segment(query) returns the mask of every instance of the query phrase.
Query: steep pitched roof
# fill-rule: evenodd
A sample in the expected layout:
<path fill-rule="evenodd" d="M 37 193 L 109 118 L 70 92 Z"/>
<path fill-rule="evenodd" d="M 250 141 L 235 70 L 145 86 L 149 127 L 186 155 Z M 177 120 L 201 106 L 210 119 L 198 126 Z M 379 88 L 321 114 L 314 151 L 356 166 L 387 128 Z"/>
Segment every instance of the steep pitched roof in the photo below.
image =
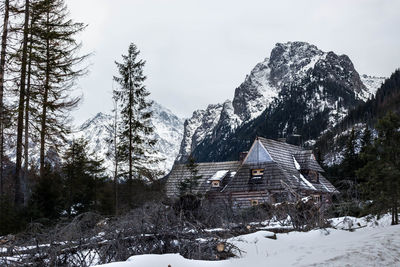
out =
<path fill-rule="evenodd" d="M 324 171 L 315 159 L 311 150 L 303 150 L 301 147 L 274 140 L 258 137 L 258 139 L 268 151 L 274 161 L 279 164 L 290 177 L 292 186 L 297 184 L 297 188 L 312 191 L 335 193 L 337 192 L 336 188 L 320 173 Z M 313 183 L 309 181 L 301 175 L 296 165 L 296 161 L 300 165 L 300 169 L 319 171 L 319 183 Z"/>
<path fill-rule="evenodd" d="M 258 137 L 260 141 L 267 150 L 271 156 L 274 161 L 280 164 L 285 167 L 290 168 L 296 168 L 293 158 L 294 157 L 300 165 L 302 169 L 309 169 L 314 170 L 320 172 L 325 172 L 323 170 L 315 159 L 311 150 L 303 150 L 301 147 L 274 140 Z"/>
<path fill-rule="evenodd" d="M 320 173 L 324 171 L 315 159 L 311 150 L 304 150 L 300 147 L 269 139 L 259 137 L 256 139 L 251 148 L 248 155 L 242 163 L 238 161 L 222 162 L 198 163 L 197 170 L 200 177 L 199 184 L 194 193 L 200 193 L 204 194 L 209 191 L 232 192 L 245 192 L 254 191 L 277 190 L 285 189 L 284 184 L 295 190 L 301 190 L 311 192 L 337 193 L 337 189 Z M 191 177 L 190 170 L 183 164 L 179 164 L 174 166 L 169 176 L 166 186 L 166 190 L 167 196 L 172 197 L 179 195 L 179 184 L 186 179 Z M 299 170 L 313 170 L 319 172 L 319 183 L 313 183 L 305 178 Z M 261 168 L 264 169 L 263 177 L 256 182 L 250 181 L 251 175 L 251 169 Z M 217 180 L 221 181 L 221 187 L 217 188 L 211 188 L 210 180 Z"/>

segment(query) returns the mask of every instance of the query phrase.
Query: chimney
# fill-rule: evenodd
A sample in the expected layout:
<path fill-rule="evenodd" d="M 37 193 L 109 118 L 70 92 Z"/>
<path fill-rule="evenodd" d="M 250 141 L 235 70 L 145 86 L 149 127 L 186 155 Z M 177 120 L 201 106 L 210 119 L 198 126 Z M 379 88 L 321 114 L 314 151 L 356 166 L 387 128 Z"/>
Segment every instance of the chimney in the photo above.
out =
<path fill-rule="evenodd" d="M 298 146 L 302 146 L 303 142 L 302 140 L 302 136 L 298 134 L 293 134 L 288 136 L 286 141 L 289 145 L 290 144 Z"/>

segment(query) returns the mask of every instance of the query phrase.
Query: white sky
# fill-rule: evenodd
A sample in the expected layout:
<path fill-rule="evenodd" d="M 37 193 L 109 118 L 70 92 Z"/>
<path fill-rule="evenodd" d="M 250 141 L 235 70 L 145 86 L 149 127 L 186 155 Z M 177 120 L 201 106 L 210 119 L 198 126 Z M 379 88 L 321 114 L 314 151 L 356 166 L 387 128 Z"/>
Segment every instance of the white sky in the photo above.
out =
<path fill-rule="evenodd" d="M 83 51 L 95 53 L 90 59 L 90 73 L 78 81 L 78 92 L 83 95 L 83 103 L 73 114 L 76 123 L 80 123 L 101 111 L 108 113 L 112 108 L 111 94 L 112 88 L 112 77 L 117 74 L 114 61 L 120 61 L 121 55 L 126 53 L 130 43 L 134 42 L 141 51 L 142 58 L 146 60 L 145 72 L 147 89 L 151 92 L 151 98 L 170 109 L 180 116 L 189 117 L 195 109 L 205 108 L 208 104 L 221 102 L 232 98 L 236 89 L 255 65 L 269 55 L 276 42 L 299 41 L 308 41 L 323 50 L 348 55 L 359 73 L 380 76 L 389 76 L 395 69 L 400 67 L 400 1 L 394 0 L 272 0 L 134 0 L 66 0 L 72 17 L 76 21 L 87 23 L 88 27 L 80 37 L 83 43 Z"/>

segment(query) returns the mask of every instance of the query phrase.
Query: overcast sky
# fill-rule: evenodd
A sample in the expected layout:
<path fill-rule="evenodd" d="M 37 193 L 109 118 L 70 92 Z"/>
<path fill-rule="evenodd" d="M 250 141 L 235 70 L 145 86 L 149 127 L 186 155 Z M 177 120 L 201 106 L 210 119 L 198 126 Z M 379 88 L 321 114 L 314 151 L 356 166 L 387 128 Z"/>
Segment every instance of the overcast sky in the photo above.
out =
<path fill-rule="evenodd" d="M 83 103 L 73 114 L 76 123 L 80 123 L 99 112 L 109 112 L 112 108 L 111 94 L 112 90 L 112 77 L 117 74 L 114 61 L 120 61 L 121 55 L 126 53 L 130 43 L 134 42 L 141 51 L 141 57 L 146 60 L 145 73 L 148 78 L 146 82 L 147 89 L 151 92 L 151 98 L 183 117 L 189 117 L 195 109 L 205 108 L 208 104 L 221 102 L 232 98 L 235 90 L 255 65 L 269 55 L 276 42 L 299 41 L 307 41 L 326 51 L 333 51 L 338 54 L 347 54 L 353 62 L 357 71 L 361 74 L 388 76 L 396 69 L 400 67 L 400 1 L 394 0 L 321 0 L 307 1 L 295 0 L 291 1 L 241 0 L 66 0 L 72 18 L 76 21 L 87 23 L 88 27 L 83 34 L 79 36 L 83 43 L 83 51 L 95 53 L 90 59 L 90 73 L 78 82 L 78 92 L 83 95 Z"/>

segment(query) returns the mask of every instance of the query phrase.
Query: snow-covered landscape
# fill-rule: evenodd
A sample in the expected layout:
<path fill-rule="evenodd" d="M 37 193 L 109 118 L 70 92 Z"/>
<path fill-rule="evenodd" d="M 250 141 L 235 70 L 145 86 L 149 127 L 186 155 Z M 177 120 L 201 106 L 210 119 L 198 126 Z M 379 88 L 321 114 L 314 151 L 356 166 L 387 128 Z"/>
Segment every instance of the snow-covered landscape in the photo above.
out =
<path fill-rule="evenodd" d="M 293 0 L 281 1 L 250 0 L 246 1 L 218 0 L 131 1 L 117 0 L 0 0 L 0 267 L 76 267 L 212 267 L 321 266 L 350 267 L 379 266 L 400 267 L 400 35 L 396 33 L 400 24 L 400 1 Z"/>
<path fill-rule="evenodd" d="M 178 254 L 152 255 L 142 255 L 130 257 L 127 261 L 101 265 L 105 267 L 138 267 L 142 266 L 163 267 L 167 266 L 176 267 L 184 267 L 191 266 L 195 267 L 230 266 L 240 267 L 247 266 L 257 267 L 268 266 L 335 266 L 339 267 L 346 266 L 400 266 L 400 226 L 390 226 L 390 216 L 385 216 L 379 220 L 363 218 L 343 217 L 331 219 L 331 223 L 335 228 L 316 229 L 306 232 L 293 232 L 277 234 L 263 230 L 229 239 L 227 241 L 233 243 L 241 251 L 237 257 L 221 261 L 203 261 L 186 259 Z"/>

